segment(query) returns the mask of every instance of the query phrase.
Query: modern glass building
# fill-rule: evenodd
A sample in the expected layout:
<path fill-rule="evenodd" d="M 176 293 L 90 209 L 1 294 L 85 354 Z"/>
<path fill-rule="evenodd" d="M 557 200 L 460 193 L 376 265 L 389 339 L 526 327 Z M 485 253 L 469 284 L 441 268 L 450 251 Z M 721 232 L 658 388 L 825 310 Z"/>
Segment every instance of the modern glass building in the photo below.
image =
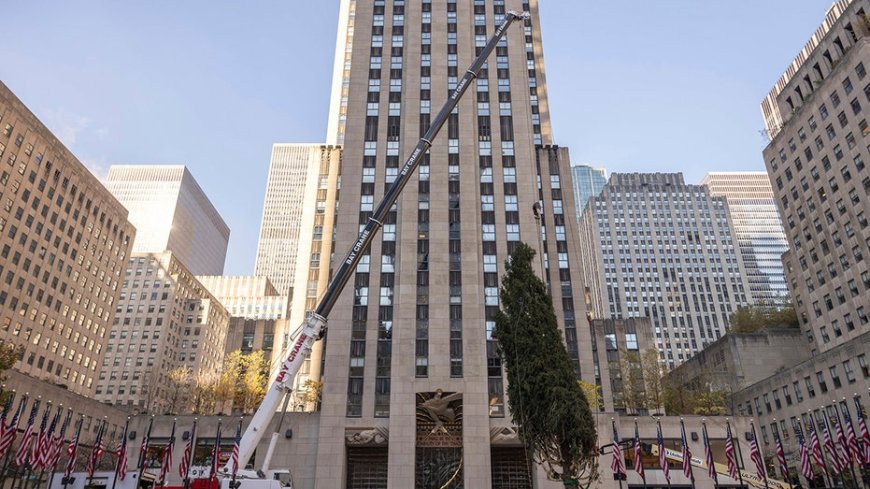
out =
<path fill-rule="evenodd" d="M 596 167 L 585 165 L 576 165 L 571 167 L 572 180 L 575 199 L 575 203 L 576 215 L 578 222 L 585 206 L 589 199 L 593 197 L 597 197 L 607 182 L 607 170 L 603 167 Z"/>

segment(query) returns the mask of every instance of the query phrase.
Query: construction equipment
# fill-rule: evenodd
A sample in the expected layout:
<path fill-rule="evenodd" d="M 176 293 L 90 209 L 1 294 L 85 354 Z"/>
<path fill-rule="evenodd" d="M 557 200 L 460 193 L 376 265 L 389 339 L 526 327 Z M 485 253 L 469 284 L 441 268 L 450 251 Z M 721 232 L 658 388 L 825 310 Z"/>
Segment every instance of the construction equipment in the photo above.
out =
<path fill-rule="evenodd" d="M 508 27 L 515 21 L 529 19 L 530 13 L 509 11 L 484 47 L 474 60 L 426 132 L 420 139 L 360 234 L 343 261 L 339 266 L 314 312 L 309 313 L 299 333 L 290 343 L 283 363 L 274 381 L 241 438 L 238 458 L 240 467 L 245 467 L 278 409 L 282 399 L 287 397 L 292 390 L 295 377 L 312 349 L 314 342 L 322 338 L 326 332 L 328 315 L 362 257 L 368 250 L 389 211 L 396 201 L 438 133 L 498 43 L 504 36 Z M 221 469 L 222 487 L 240 487 L 244 489 L 273 489 L 292 486 L 286 471 L 269 469 L 271 455 L 278 438 L 277 431 L 273 436 L 263 464 L 265 471 L 239 470 L 235 482 L 230 479 L 231 468 L 227 465 Z"/>

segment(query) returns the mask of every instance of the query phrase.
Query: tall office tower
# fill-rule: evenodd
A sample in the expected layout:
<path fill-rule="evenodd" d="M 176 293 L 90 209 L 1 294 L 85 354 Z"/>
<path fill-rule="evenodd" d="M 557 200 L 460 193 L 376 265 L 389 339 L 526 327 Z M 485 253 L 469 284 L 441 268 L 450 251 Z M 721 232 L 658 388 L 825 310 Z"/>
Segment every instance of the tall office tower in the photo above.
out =
<path fill-rule="evenodd" d="M 184 165 L 112 165 L 104 184 L 109 190 L 130 212 L 130 220 L 137 230 L 133 253 L 160 253 L 170 250 L 192 273 L 218 275 L 223 271 L 230 230 L 192 175 Z"/>
<path fill-rule="evenodd" d="M 535 467 L 531 473 L 506 411 L 504 371 L 492 333 L 504 261 L 521 241 L 542 250 L 558 316 L 579 375 L 594 382 L 591 344 L 582 290 L 578 251 L 567 237 L 577 233 L 567 150 L 552 145 L 538 16 L 538 1 L 492 0 L 342 1 L 340 31 L 328 140 L 342 142 L 341 211 L 337 215 L 336 252 L 345 254 L 421 134 L 509 9 L 531 11 L 531 19 L 510 29 L 449 119 L 383 226 L 330 315 L 315 487 L 530 487 L 532 477 L 544 484 L 545 476 Z M 545 204 L 542 226 L 537 225 L 531 206 L 540 200 Z"/>
<path fill-rule="evenodd" d="M 777 210 L 770 181 L 765 172 L 709 172 L 700 183 L 707 186 L 711 196 L 726 198 L 734 230 L 734 236 L 740 249 L 750 289 L 751 302 L 758 304 L 780 304 L 789 298 L 782 261 L 782 254 L 789 249 L 782 223 Z"/>
<path fill-rule="evenodd" d="M 126 276 L 117 305 L 108 344 L 96 388 L 96 400 L 147 412 L 177 411 L 180 404 L 179 393 L 168 380 L 167 375 L 170 371 L 183 367 L 189 368 L 194 376 L 219 372 L 223 363 L 229 315 L 223 307 L 171 251 L 160 253 L 133 253 L 127 265 Z"/>
<path fill-rule="evenodd" d="M 123 207 L 4 84 L 0 83 L 0 158 L 4 162 L 0 171 L 0 276 L 0 340 L 25 347 L 23 358 L 14 367 L 25 374 L 65 386 L 74 393 L 93 395 L 96 371 L 103 358 L 111 316 L 120 292 L 120 285 L 135 232 Z"/>
<path fill-rule="evenodd" d="M 576 165 L 571 167 L 571 170 L 575 200 L 576 217 L 579 221 L 581 215 L 586 204 L 590 198 L 598 196 L 607 182 L 607 172 L 605 167 L 595 167 L 587 165 Z"/>
<path fill-rule="evenodd" d="M 663 361 L 672 367 L 687 359 L 726 332 L 732 312 L 750 302 L 748 283 L 724 197 L 712 197 L 704 186 L 686 185 L 682 174 L 613 174 L 599 197 L 592 198 L 581 219 L 581 245 L 584 273 L 588 279 L 596 317 L 607 318 L 651 317 Z"/>
<path fill-rule="evenodd" d="M 289 310 L 289 295 L 279 294 L 267 277 L 249 276 L 197 276 L 196 278 L 226 309 L 230 317 L 225 349 L 226 353 L 238 350 L 245 354 L 260 350 L 264 351 L 267 360 L 276 366 L 287 341 L 287 321 Z"/>
<path fill-rule="evenodd" d="M 291 288 L 300 287 L 305 290 L 316 277 L 309 278 L 306 272 L 297 276 L 296 271 L 311 260 L 318 262 L 323 252 L 318 245 L 312 245 L 312 241 L 322 241 L 324 229 L 332 227 L 332 212 L 327 213 L 326 207 L 330 190 L 330 168 L 339 166 L 341 157 L 340 148 L 318 144 L 273 144 L 255 267 L 255 275 L 269 278 L 281 294 L 288 294 Z M 328 261 L 329 253 L 322 256 Z"/>

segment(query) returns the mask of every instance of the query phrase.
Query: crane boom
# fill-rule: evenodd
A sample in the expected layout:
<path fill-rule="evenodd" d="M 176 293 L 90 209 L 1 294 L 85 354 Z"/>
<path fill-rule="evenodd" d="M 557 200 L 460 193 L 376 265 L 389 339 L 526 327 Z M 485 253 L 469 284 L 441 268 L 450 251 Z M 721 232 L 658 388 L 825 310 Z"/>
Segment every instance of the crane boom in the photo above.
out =
<path fill-rule="evenodd" d="M 360 234 L 331 280 L 315 311 L 309 313 L 299 334 L 289 346 L 284 361 L 274 382 L 267 392 L 240 441 L 239 454 L 240 467 L 245 467 L 273 417 L 283 397 L 292 391 L 294 378 L 312 349 L 314 342 L 323 337 L 326 331 L 326 319 L 362 257 L 368 250 L 374 237 L 390 209 L 395 203 L 450 114 L 455 108 L 470 84 L 476 77 L 497 44 L 504 36 L 508 27 L 515 21 L 531 18 L 528 12 L 509 11 L 482 50 L 474 60 L 425 133 L 420 139 Z M 222 473 L 227 474 L 229 467 L 224 467 Z"/>

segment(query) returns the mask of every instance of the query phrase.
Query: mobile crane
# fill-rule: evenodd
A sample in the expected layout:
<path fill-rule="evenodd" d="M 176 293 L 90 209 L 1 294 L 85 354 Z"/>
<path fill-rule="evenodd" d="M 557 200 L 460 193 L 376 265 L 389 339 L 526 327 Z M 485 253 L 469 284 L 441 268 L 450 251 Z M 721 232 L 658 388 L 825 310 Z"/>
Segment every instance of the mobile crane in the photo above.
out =
<path fill-rule="evenodd" d="M 240 441 L 238 462 L 241 469 L 246 466 L 269 424 L 277 411 L 282 399 L 291 394 L 294 380 L 304 361 L 309 355 L 314 343 L 325 335 L 327 328 L 327 317 L 363 255 L 367 252 L 377 232 L 390 209 L 395 203 L 450 114 L 455 108 L 471 83 L 478 75 L 487 59 L 513 22 L 531 18 L 528 12 L 509 11 L 482 50 L 476 57 L 406 161 L 394 182 L 386 191 L 382 199 L 331 280 L 315 311 L 309 313 L 297 336 L 290 342 L 283 362 L 274 381 L 251 420 Z M 230 481 L 231 466 L 227 465 L 219 471 L 223 479 L 222 488 L 261 489 L 273 489 L 290 486 L 289 475 L 286 471 L 270 471 L 268 467 L 278 436 L 277 431 L 272 437 L 263 465 L 263 471 L 238 470 L 236 483 Z"/>

